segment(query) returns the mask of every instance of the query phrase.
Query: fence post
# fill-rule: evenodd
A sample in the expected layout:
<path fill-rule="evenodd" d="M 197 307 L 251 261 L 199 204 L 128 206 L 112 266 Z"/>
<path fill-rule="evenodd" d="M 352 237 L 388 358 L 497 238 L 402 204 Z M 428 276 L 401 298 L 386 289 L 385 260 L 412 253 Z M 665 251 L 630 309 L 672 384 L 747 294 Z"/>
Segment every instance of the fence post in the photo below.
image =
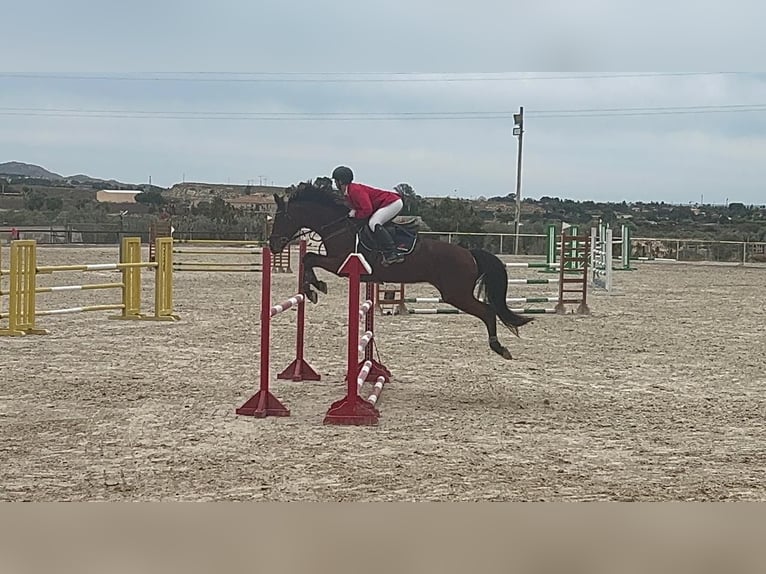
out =
<path fill-rule="evenodd" d="M 29 334 L 48 335 L 48 331 L 44 329 L 37 329 L 35 325 L 36 295 L 36 277 L 37 271 L 36 248 L 37 244 L 35 240 L 19 240 L 12 242 L 11 247 L 9 298 L 8 329 L 0 332 L 3 335 L 19 336 Z"/>
<path fill-rule="evenodd" d="M 124 306 L 121 318 L 127 319 L 134 318 L 140 318 L 141 314 L 141 269 L 138 267 L 131 267 L 122 268 L 123 280 L 123 304 Z M 141 244 L 139 238 L 129 237 L 124 237 L 121 242 L 120 249 L 120 263 L 132 264 L 141 262 Z"/>
<path fill-rule="evenodd" d="M 156 241 L 155 295 L 155 313 L 152 319 L 163 321 L 176 321 L 181 318 L 173 313 L 173 265 L 172 261 L 173 245 L 173 239 L 170 237 L 158 237 Z"/>
<path fill-rule="evenodd" d="M 557 249 L 556 248 L 556 224 L 548 224 L 546 232 L 546 263 L 548 267 L 552 267 L 556 262 Z"/>

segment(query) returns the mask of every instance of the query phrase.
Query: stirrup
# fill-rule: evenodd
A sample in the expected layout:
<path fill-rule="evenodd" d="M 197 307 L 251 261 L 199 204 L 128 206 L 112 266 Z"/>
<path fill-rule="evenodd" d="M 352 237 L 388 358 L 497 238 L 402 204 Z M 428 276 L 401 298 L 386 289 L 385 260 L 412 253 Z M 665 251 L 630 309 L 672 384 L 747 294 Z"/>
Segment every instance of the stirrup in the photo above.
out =
<path fill-rule="evenodd" d="M 400 263 L 404 261 L 404 257 L 398 253 L 395 252 L 390 254 L 382 254 L 381 262 L 384 266 L 388 266 L 393 264 Z"/>

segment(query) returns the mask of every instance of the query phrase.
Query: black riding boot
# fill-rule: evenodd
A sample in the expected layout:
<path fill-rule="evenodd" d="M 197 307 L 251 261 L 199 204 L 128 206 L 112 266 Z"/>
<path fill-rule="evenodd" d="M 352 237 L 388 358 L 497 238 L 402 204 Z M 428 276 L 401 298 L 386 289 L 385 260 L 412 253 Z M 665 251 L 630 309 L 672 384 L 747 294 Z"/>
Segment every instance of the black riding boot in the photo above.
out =
<path fill-rule="evenodd" d="M 399 255 L 396 249 L 392 238 L 387 229 L 385 229 L 382 225 L 378 224 L 375 228 L 374 235 L 376 243 L 382 254 L 382 261 L 383 265 L 387 265 L 402 262 L 404 258 Z"/>

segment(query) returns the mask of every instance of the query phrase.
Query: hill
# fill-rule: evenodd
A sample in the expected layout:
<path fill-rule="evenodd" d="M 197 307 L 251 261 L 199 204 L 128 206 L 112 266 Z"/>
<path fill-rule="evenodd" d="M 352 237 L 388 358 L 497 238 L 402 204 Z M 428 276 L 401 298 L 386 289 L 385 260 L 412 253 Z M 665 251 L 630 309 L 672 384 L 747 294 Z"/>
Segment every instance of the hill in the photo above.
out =
<path fill-rule="evenodd" d="M 0 224 L 36 224 L 57 219 L 81 223 L 94 223 L 108 217 L 110 206 L 97 200 L 97 191 L 112 189 L 153 192 L 152 197 L 142 197 L 136 207 L 142 217 L 147 204 L 178 219 L 203 218 L 203 224 L 221 234 L 222 221 L 236 221 L 234 227 L 251 228 L 256 214 L 273 207 L 271 194 L 285 192 L 282 187 L 195 182 L 176 183 L 168 189 L 144 184 L 127 184 L 112 180 L 98 179 L 82 174 L 65 177 L 38 166 L 14 161 L 0 164 Z M 555 197 L 543 197 L 539 199 L 526 198 L 521 203 L 521 234 L 542 235 L 550 224 L 558 224 L 562 221 L 588 229 L 601 220 L 617 228 L 626 224 L 634 237 L 669 237 L 740 242 L 766 242 L 766 206 L 729 203 L 724 205 L 672 204 L 661 202 L 629 202 L 611 203 L 573 200 Z M 441 231 L 506 234 L 513 233 L 516 207 L 514 194 L 474 199 L 422 197 L 406 184 L 400 184 L 406 203 L 401 216 L 418 216 L 432 229 Z"/>
<path fill-rule="evenodd" d="M 134 185 L 132 184 L 123 184 L 116 180 L 112 179 L 106 180 L 98 178 L 94 178 L 84 174 L 75 174 L 77 175 L 67 176 L 65 179 L 70 182 L 76 184 L 95 184 L 93 183 L 102 184 L 107 183 L 113 185 Z"/>
<path fill-rule="evenodd" d="M 38 180 L 38 184 L 44 185 L 46 181 L 57 182 L 52 185 L 59 185 L 63 184 L 74 186 L 83 185 L 92 188 L 102 187 L 106 189 L 143 189 L 148 187 L 142 184 L 130 184 L 111 179 L 94 178 L 85 174 L 80 174 L 65 176 L 52 172 L 40 166 L 16 161 L 0 163 L 0 176 L 10 176 L 14 179 Z"/>
<path fill-rule="evenodd" d="M 40 166 L 20 162 L 12 161 L 10 162 L 0 163 L 0 174 L 5 175 L 10 175 L 23 176 L 38 179 L 47 179 L 55 181 L 59 181 L 65 179 L 62 175 L 51 172 Z"/>

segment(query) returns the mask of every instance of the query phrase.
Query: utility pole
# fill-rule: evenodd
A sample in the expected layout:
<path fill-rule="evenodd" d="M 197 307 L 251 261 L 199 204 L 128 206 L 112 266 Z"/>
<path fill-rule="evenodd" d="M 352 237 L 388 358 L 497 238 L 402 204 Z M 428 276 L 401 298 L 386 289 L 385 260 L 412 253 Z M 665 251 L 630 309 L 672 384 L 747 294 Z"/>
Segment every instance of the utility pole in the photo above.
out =
<path fill-rule="evenodd" d="M 513 135 L 518 136 L 518 149 L 515 199 L 516 199 L 515 222 L 515 239 L 514 254 L 518 255 L 519 236 L 520 226 L 521 200 L 521 177 L 522 155 L 523 135 L 524 131 L 523 124 L 523 105 L 517 113 L 513 114 L 514 122 Z"/>

